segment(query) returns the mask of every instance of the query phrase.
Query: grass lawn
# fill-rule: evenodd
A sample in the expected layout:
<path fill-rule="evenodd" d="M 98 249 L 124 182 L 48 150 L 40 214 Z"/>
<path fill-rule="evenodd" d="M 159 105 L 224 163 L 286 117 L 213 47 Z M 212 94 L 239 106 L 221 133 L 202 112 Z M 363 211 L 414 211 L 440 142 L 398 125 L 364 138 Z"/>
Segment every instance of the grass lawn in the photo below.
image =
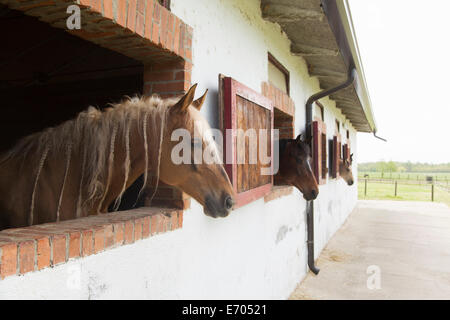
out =
<path fill-rule="evenodd" d="M 358 183 L 358 195 L 359 199 L 388 200 L 424 201 L 431 201 L 431 185 L 410 185 L 398 183 L 397 196 L 394 195 L 395 191 L 395 187 L 394 183 L 379 183 L 368 181 L 367 186 L 367 196 L 364 196 L 364 180 L 360 179 Z M 439 187 L 435 186 L 434 202 L 443 202 L 450 206 L 450 192 L 447 191 Z"/>

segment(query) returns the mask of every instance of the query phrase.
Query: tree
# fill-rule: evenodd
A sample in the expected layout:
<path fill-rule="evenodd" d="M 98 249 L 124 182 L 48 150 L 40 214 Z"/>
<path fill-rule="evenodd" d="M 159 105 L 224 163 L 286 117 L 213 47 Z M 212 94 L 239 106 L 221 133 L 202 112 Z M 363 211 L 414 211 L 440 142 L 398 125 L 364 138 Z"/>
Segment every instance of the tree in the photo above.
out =
<path fill-rule="evenodd" d="M 390 161 L 386 164 L 387 170 L 387 171 L 392 172 L 397 172 L 398 168 L 396 163 L 392 161 Z"/>

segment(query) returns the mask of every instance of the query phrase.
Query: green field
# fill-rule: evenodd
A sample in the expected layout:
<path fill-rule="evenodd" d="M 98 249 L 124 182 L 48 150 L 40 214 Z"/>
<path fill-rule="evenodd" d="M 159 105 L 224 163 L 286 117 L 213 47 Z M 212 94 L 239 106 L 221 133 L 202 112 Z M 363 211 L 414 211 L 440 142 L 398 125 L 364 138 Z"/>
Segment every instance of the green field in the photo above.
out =
<path fill-rule="evenodd" d="M 358 186 L 358 195 L 359 199 L 384 200 L 394 200 L 417 201 L 431 201 L 431 184 L 415 185 L 398 182 L 397 189 L 397 196 L 395 196 L 395 186 L 394 182 L 384 183 L 376 182 L 368 180 L 367 187 L 367 194 L 365 197 L 364 192 L 365 186 L 364 179 L 359 179 Z M 450 206 L 450 192 L 444 187 L 435 185 L 434 194 L 434 202 L 443 202 Z"/>

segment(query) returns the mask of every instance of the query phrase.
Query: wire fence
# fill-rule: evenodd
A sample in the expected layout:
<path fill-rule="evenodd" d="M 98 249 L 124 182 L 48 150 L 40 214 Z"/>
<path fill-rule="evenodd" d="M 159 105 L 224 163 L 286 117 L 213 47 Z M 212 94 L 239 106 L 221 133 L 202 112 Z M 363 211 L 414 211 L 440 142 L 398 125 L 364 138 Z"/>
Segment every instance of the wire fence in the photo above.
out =
<path fill-rule="evenodd" d="M 441 183 L 450 184 L 450 173 L 412 173 L 404 172 L 400 173 L 400 172 L 396 173 L 388 172 L 369 172 L 359 171 L 358 175 L 360 179 L 363 178 L 375 179 L 405 181 L 409 181 L 428 182 L 432 181 Z"/>

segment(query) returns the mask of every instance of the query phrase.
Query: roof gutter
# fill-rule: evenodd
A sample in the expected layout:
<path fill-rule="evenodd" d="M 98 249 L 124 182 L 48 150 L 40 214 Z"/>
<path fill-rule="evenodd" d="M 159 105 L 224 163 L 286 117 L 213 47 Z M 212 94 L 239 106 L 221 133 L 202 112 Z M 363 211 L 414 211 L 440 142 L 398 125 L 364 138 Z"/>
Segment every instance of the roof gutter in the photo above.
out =
<path fill-rule="evenodd" d="M 377 135 L 377 129 L 375 120 L 371 106 L 371 102 L 367 86 L 363 65 L 361 61 L 359 49 L 348 0 L 321 0 L 322 6 L 326 15 L 329 20 L 330 25 L 337 39 L 338 45 L 342 52 L 347 65 L 354 65 L 358 73 L 357 81 L 355 81 L 355 89 L 364 111 L 365 115 L 374 137 L 383 141 L 386 142 L 387 140 Z"/>
<path fill-rule="evenodd" d="M 373 132 L 374 137 L 385 142 L 387 142 L 387 140 L 383 138 L 378 136 L 376 133 L 377 132 Z"/>
<path fill-rule="evenodd" d="M 348 2 L 348 0 L 320 0 L 324 12 L 327 18 L 332 31 L 335 36 L 336 42 L 341 52 L 344 61 L 348 69 L 355 68 L 357 72 L 357 76 L 354 83 L 354 87 L 361 104 L 364 113 L 370 128 L 371 132 L 376 132 L 377 128 L 374 115 L 372 109 L 363 67 L 360 56 L 359 49 L 352 18 Z"/>

